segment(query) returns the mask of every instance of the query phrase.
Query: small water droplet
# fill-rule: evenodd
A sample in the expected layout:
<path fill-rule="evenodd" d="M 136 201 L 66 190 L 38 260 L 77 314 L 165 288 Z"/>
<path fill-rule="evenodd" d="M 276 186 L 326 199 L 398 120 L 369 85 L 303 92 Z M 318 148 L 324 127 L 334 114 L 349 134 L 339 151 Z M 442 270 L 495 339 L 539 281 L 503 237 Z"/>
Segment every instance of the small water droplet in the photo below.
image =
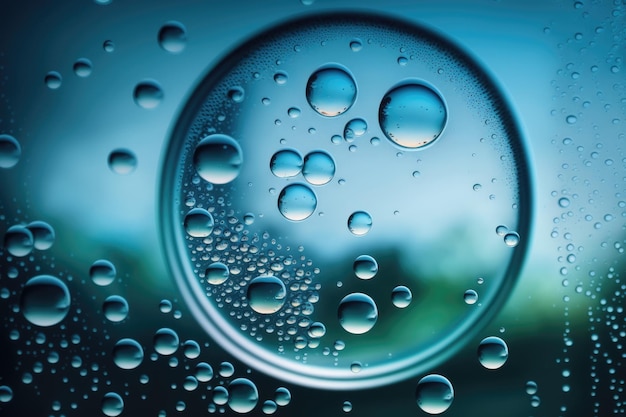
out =
<path fill-rule="evenodd" d="M 280 310 L 285 303 L 286 293 L 286 289 L 284 283 L 278 278 L 274 276 L 259 276 L 250 281 L 247 291 L 247 295 L 249 306 L 258 313 L 263 314 L 272 314 Z"/>
<path fill-rule="evenodd" d="M 218 285 L 224 283 L 229 277 L 230 272 L 228 266 L 220 262 L 216 262 L 209 265 L 206 270 L 205 275 L 207 282 L 213 285 Z"/>
<path fill-rule="evenodd" d="M 356 361 L 351 363 L 350 368 L 351 372 L 355 373 L 359 373 L 362 369 L 362 365 L 360 362 Z"/>
<path fill-rule="evenodd" d="M 179 339 L 177 333 L 173 330 L 169 328 L 160 328 L 155 334 L 153 338 L 153 342 L 155 351 L 159 354 L 164 356 L 171 355 L 177 351 L 179 346 Z"/>
<path fill-rule="evenodd" d="M 298 108 L 296 107 L 292 107 L 288 109 L 288 116 L 292 118 L 296 118 L 300 116 L 301 112 L 302 111 Z"/>
<path fill-rule="evenodd" d="M 4 246 L 9 253 L 10 254 L 16 257 L 23 257 L 29 255 L 32 251 L 34 247 L 34 237 L 31 231 L 26 227 L 19 225 L 13 225 L 7 230 L 4 237 Z"/>
<path fill-rule="evenodd" d="M 221 362 L 218 369 L 218 373 L 221 377 L 225 378 L 229 378 L 233 375 L 235 370 L 233 365 L 229 362 L 223 361 L 225 362 Z"/>
<path fill-rule="evenodd" d="M 356 38 L 352 40 L 349 45 L 351 50 L 355 52 L 356 52 L 360 51 L 363 47 L 362 41 L 360 39 Z"/>
<path fill-rule="evenodd" d="M 503 239 L 505 244 L 510 247 L 515 247 L 519 244 L 520 240 L 520 237 L 518 233 L 513 231 L 510 231 L 505 234 Z"/>
<path fill-rule="evenodd" d="M 359 255 L 355 260 L 353 264 L 353 270 L 356 276 L 361 279 L 367 280 L 373 278 L 377 274 L 378 270 L 378 265 L 375 259 L 368 255 Z"/>
<path fill-rule="evenodd" d="M 392 290 L 391 297 L 392 303 L 395 307 L 400 308 L 404 308 L 408 307 L 411 303 L 412 299 L 412 294 L 409 288 L 405 286 L 397 286 Z"/>
<path fill-rule="evenodd" d="M 466 304 L 471 305 L 475 304 L 477 302 L 478 298 L 478 294 L 475 290 L 471 289 L 467 289 L 469 290 L 466 290 L 463 297 Z"/>
<path fill-rule="evenodd" d="M 11 168 L 16 165 L 19 161 L 21 154 L 21 147 L 19 143 L 13 136 L 6 134 L 0 134 L 0 168 L 4 168 L 6 169 Z"/>
<path fill-rule="evenodd" d="M 117 174 L 124 175 L 130 174 L 136 169 L 137 165 L 137 160 L 134 154 L 130 150 L 126 149 L 115 149 L 109 154 L 108 159 L 108 165 L 111 171 Z"/>
<path fill-rule="evenodd" d="M 310 325 L 307 333 L 308 333 L 309 337 L 314 338 L 319 338 L 323 337 L 326 333 L 326 328 L 324 324 L 320 322 L 315 322 Z"/>
<path fill-rule="evenodd" d="M 479 361 L 486 369 L 497 369 L 503 366 L 508 358 L 508 348 L 505 342 L 499 337 L 492 336 L 484 339 L 479 344 L 477 352 Z"/>
<path fill-rule="evenodd" d="M 86 58 L 80 58 L 75 62 L 73 66 L 73 70 L 76 76 L 83 78 L 85 78 L 91 75 L 93 69 L 92 64 L 90 60 Z"/>
<path fill-rule="evenodd" d="M 121 369 L 135 369 L 143 362 L 144 354 L 143 348 L 141 346 L 135 339 L 125 338 L 118 341 L 114 346 L 112 355 L 114 363 Z"/>
<path fill-rule="evenodd" d="M 412 81 L 403 83 L 394 87 L 386 93 L 381 102 L 379 110 L 379 123 L 386 137 L 399 146 L 406 148 L 419 148 L 430 144 L 439 138 L 445 127 L 447 119 L 447 111 L 442 98 L 433 88 L 418 82 Z"/>
<path fill-rule="evenodd" d="M 55 325 L 59 323 L 67 316 L 70 306 L 70 294 L 66 285 L 58 278 L 48 275 L 39 275 L 27 281 L 27 282 L 22 290 L 20 302 L 20 309 L 25 318 L 31 323 L 38 326 L 47 327 Z"/>
<path fill-rule="evenodd" d="M 277 85 L 284 85 L 287 83 L 288 79 L 288 74 L 285 72 L 281 71 L 277 71 L 274 75 L 273 79 Z"/>
<path fill-rule="evenodd" d="M 536 394 L 538 390 L 538 386 L 536 382 L 532 381 L 527 381 L 525 385 L 525 389 L 527 394 L 532 395 Z"/>
<path fill-rule="evenodd" d="M 217 405 L 225 405 L 228 401 L 228 393 L 227 389 L 223 386 L 218 386 L 213 389 L 213 402 Z"/>
<path fill-rule="evenodd" d="M 347 142 L 351 142 L 355 139 L 359 137 L 364 135 L 367 131 L 368 127 L 367 123 L 364 119 L 356 118 L 348 121 L 344 128 L 343 137 Z"/>
<path fill-rule="evenodd" d="M 291 399 L 291 395 L 290 391 L 286 388 L 284 387 L 280 387 L 275 390 L 274 399 L 274 400 L 278 406 L 286 406 L 290 403 Z"/>
<path fill-rule="evenodd" d="M 236 378 L 228 384 L 229 397 L 228 402 L 228 406 L 234 411 L 240 413 L 247 413 L 253 410 L 256 406 L 259 400 L 258 391 L 255 385 L 251 380 L 244 378 Z"/>
<path fill-rule="evenodd" d="M 350 215 L 347 223 L 349 231 L 353 234 L 357 236 L 361 236 L 367 234 L 370 230 L 372 226 L 372 219 L 368 212 L 362 211 L 357 211 Z"/>
<path fill-rule="evenodd" d="M 1 386 L 0 387 L 0 402 L 5 403 L 9 402 L 11 401 L 13 397 L 13 393 L 12 389 L 8 386 L 7 385 L 3 385 Z"/>
<path fill-rule="evenodd" d="M 159 304 L 159 308 L 160 312 L 166 314 L 171 312 L 173 307 L 171 301 L 170 301 L 166 299 L 162 299 Z"/>
<path fill-rule="evenodd" d="M 196 365 L 195 370 L 195 376 L 198 381 L 203 382 L 209 382 L 213 378 L 214 374 L 212 367 L 207 363 L 201 362 Z"/>
<path fill-rule="evenodd" d="M 348 332 L 354 334 L 362 334 L 368 332 L 375 325 L 378 318 L 378 309 L 373 299 L 369 296 L 363 293 L 353 293 L 346 296 L 340 301 L 338 309 L 338 316 L 341 326 Z"/>
<path fill-rule="evenodd" d="M 317 207 L 317 198 L 315 194 L 308 186 L 301 184 L 292 184 L 285 187 L 280 193 L 278 199 L 278 208 L 280 212 L 285 218 L 295 221 L 301 221 L 311 216 Z"/>
<path fill-rule="evenodd" d="M 43 221 L 33 221 L 25 227 L 32 233 L 33 237 L 33 245 L 35 249 L 40 250 L 46 250 L 52 247 L 54 243 L 55 239 L 55 233 L 53 228 L 47 223 Z"/>
<path fill-rule="evenodd" d="M 245 92 L 243 88 L 239 86 L 234 86 L 229 89 L 227 93 L 228 98 L 235 103 L 240 103 L 244 101 L 245 96 Z"/>
<path fill-rule="evenodd" d="M 109 417 L 114 417 L 119 416 L 123 412 L 124 408 L 124 403 L 122 397 L 118 394 L 113 392 L 109 392 L 104 395 L 101 404 L 101 409 L 104 414 Z"/>
<path fill-rule="evenodd" d="M 311 107 L 318 113 L 324 116 L 331 117 L 337 116 L 344 113 L 353 105 L 356 98 L 357 90 L 356 84 L 353 78 L 346 69 L 333 65 L 328 65 L 320 68 L 311 75 L 307 83 L 306 90 L 306 98 Z"/>
<path fill-rule="evenodd" d="M 343 412 L 348 413 L 352 411 L 353 407 L 352 403 L 349 401 L 344 401 L 342 405 L 342 410 Z"/>
<path fill-rule="evenodd" d="M 60 87 L 62 83 L 62 77 L 60 73 L 56 71 L 51 71 L 46 74 L 46 75 L 44 79 L 46 86 L 50 89 L 54 90 L 60 88 Z"/>
<path fill-rule="evenodd" d="M 425 412 L 429 414 L 440 414 L 446 411 L 452 403 L 454 398 L 454 392 L 453 387 L 449 380 L 443 376 L 436 374 L 431 374 L 424 377 L 418 382 L 415 396 L 418 406 Z"/>
<path fill-rule="evenodd" d="M 89 274 L 91 279 L 93 283 L 99 286 L 108 286 L 115 280 L 116 276 L 116 270 L 114 265 L 108 260 L 100 259 L 93 263 L 89 270 Z"/>
<path fill-rule="evenodd" d="M 145 80 L 138 83 L 133 90 L 133 99 L 137 105 L 145 109 L 154 109 L 161 103 L 164 97 L 164 93 L 159 83 L 154 80 Z"/>
<path fill-rule="evenodd" d="M 307 182 L 313 185 L 324 185 L 331 181 L 335 173 L 335 164 L 332 158 L 328 153 L 321 151 L 314 151 L 307 154 L 304 159 L 302 174 Z"/>
<path fill-rule="evenodd" d="M 158 33 L 158 42 L 161 48 L 166 51 L 174 54 L 182 52 L 186 46 L 187 40 L 187 36 L 186 29 L 182 23 L 175 21 L 171 21 L 164 24 L 160 29 Z"/>
<path fill-rule="evenodd" d="M 531 402 L 530 402 L 532 407 L 539 407 L 541 400 L 540 402 L 540 397 L 539 397 L 535 395 L 531 397 Z"/>
<path fill-rule="evenodd" d="M 563 197 L 558 200 L 558 204 L 561 208 L 565 208 L 569 207 L 570 203 L 570 201 L 568 198 L 564 197 Z"/>
<path fill-rule="evenodd" d="M 576 116 L 574 115 L 568 115 L 566 118 L 567 125 L 568 124 L 575 124 L 577 121 L 578 120 Z"/>
<path fill-rule="evenodd" d="M 225 184 L 231 182 L 239 175 L 243 161 L 242 150 L 240 146 L 234 139 L 229 136 L 221 134 L 213 134 L 202 139 L 195 148 L 193 156 L 193 162 L 196 170 L 200 176 L 204 180 L 214 184 Z"/>
<path fill-rule="evenodd" d="M 104 315 L 109 321 L 114 322 L 120 322 L 126 319 L 128 315 L 129 311 L 129 307 L 128 303 L 125 298 L 118 295 L 111 295 L 104 300 L 102 310 Z"/>
<path fill-rule="evenodd" d="M 115 43 L 111 40 L 105 40 L 102 46 L 104 51 L 108 53 L 111 53 L 115 51 Z"/>
<path fill-rule="evenodd" d="M 303 159 L 299 152 L 293 149 L 284 149 L 275 153 L 270 160 L 270 171 L 276 176 L 280 178 L 287 178 L 296 176 L 301 172 L 303 165 Z"/>
<path fill-rule="evenodd" d="M 208 236 L 212 233 L 214 226 L 214 220 L 212 215 L 206 210 L 202 208 L 194 208 L 187 213 L 184 219 L 184 229 L 189 236 L 199 238 L 203 238 Z"/>
<path fill-rule="evenodd" d="M 183 352 L 184 356 L 188 359 L 195 359 L 199 357 L 201 352 L 200 346 L 196 341 L 192 340 L 187 340 L 182 344 Z"/>

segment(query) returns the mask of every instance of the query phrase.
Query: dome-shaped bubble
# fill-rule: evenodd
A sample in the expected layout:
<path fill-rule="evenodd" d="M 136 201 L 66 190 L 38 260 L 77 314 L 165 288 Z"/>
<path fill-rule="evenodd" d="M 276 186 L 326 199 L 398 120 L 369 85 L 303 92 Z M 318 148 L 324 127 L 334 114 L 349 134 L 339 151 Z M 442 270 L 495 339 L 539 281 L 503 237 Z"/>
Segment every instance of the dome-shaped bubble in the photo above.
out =
<path fill-rule="evenodd" d="M 153 338 L 153 342 L 155 351 L 161 355 L 168 356 L 166 355 L 171 355 L 177 351 L 179 346 L 179 339 L 177 333 L 173 330 L 169 328 L 160 328 L 155 334 Z"/>
<path fill-rule="evenodd" d="M 498 369 L 504 365 L 508 358 L 508 347 L 504 341 L 500 337 L 492 336 L 482 340 L 479 345 L 477 351 L 479 361 L 486 369 Z"/>
<path fill-rule="evenodd" d="M 164 93 L 159 83 L 154 80 L 145 80 L 138 83 L 133 90 L 133 99 L 137 105 L 145 109 L 154 109 L 160 104 L 164 97 Z"/>
<path fill-rule="evenodd" d="M 123 413 L 124 407 L 124 402 L 122 398 L 119 394 L 113 392 L 109 392 L 104 395 L 101 402 L 101 409 L 103 414 L 108 417 L 114 417 L 118 416 Z"/>
<path fill-rule="evenodd" d="M 107 162 L 109 167 L 111 171 L 117 174 L 124 175 L 132 173 L 136 169 L 137 165 L 137 159 L 133 152 L 127 149 L 115 149 L 109 154 Z"/>
<path fill-rule="evenodd" d="M 253 410 L 257 404 L 259 399 L 258 391 L 254 383 L 250 380 L 246 378 L 236 378 L 228 384 L 228 393 L 229 391 L 228 406 L 234 411 L 240 413 L 247 413 Z"/>
<path fill-rule="evenodd" d="M 418 375 L 436 366 L 476 335 L 497 312 L 513 286 L 530 240 L 530 177 L 522 137 L 515 118 L 501 91 L 475 60 L 440 34 L 398 19 L 364 13 L 335 11 L 287 21 L 245 42 L 207 72 L 180 113 L 164 153 L 160 211 L 163 241 L 173 275 L 191 312 L 215 342 L 250 367 L 285 381 L 327 389 L 352 389 L 387 384 Z M 213 216 L 213 230 L 208 236 L 193 238 L 185 227 L 185 215 L 199 207 Z M 480 306 L 467 306 L 462 297 L 477 277 L 485 278 L 480 287 Z M 505 224 L 522 237 L 514 248 L 506 245 L 494 228 Z M 360 255 L 373 257 L 378 270 L 370 264 L 354 266 Z M 356 361 L 363 365 L 357 374 L 350 369 Z M 211 274 L 216 262 L 228 266 Z M 411 329 L 411 337 L 405 337 L 399 328 Z M 406 65 L 399 65 L 399 56 L 407 58 Z M 446 314 L 434 314 L 446 305 Z M 234 92 L 245 91 L 243 100 Z M 483 184 L 478 193 L 472 185 Z"/>
<path fill-rule="evenodd" d="M 94 262 L 91 266 L 89 272 L 90 277 L 93 283 L 99 286 L 107 286 L 111 284 L 115 280 L 116 276 L 116 269 L 114 265 L 109 260 L 101 259 Z"/>
<path fill-rule="evenodd" d="M 14 225 L 7 230 L 4 236 L 4 246 L 8 252 L 10 254 L 16 257 L 23 257 L 28 255 L 31 253 L 35 243 L 33 233 L 26 227 L 19 225 Z"/>
<path fill-rule="evenodd" d="M 454 398 L 454 392 L 453 387 L 449 380 L 443 376 L 435 374 L 431 374 L 422 378 L 417 384 L 416 393 L 416 400 L 419 407 L 426 413 L 434 415 L 444 413 L 450 406 Z"/>
<path fill-rule="evenodd" d="M 47 327 L 55 325 L 59 323 L 67 316 L 70 306 L 70 294 L 66 285 L 59 279 L 53 276 L 47 275 L 39 275 L 27 281 L 22 291 L 20 301 L 20 309 L 25 318 L 31 323 L 38 326 Z"/>
<path fill-rule="evenodd" d="M 26 226 L 28 230 L 32 233 L 33 237 L 33 245 L 35 249 L 40 250 L 46 250 L 52 247 L 54 243 L 55 237 L 55 233 L 53 228 L 47 223 L 43 221 L 38 220 L 30 223 Z"/>
<path fill-rule="evenodd" d="M 133 369 L 138 367 L 142 363 L 144 356 L 143 349 L 139 343 L 133 339 L 125 338 L 118 341 L 115 345 L 113 349 L 112 355 L 114 363 L 120 368 L 125 369 Z"/>
<path fill-rule="evenodd" d="M 112 295 L 107 297 L 103 303 L 102 310 L 105 316 L 109 321 L 117 323 L 122 321 L 126 319 L 128 315 L 129 311 L 129 307 L 128 303 L 125 298 L 118 295 Z"/>
<path fill-rule="evenodd" d="M 161 48 L 166 51 L 174 54 L 182 52 L 186 46 L 187 38 L 186 29 L 182 23 L 175 21 L 171 21 L 164 24 L 160 29 L 158 33 L 158 42 Z"/>

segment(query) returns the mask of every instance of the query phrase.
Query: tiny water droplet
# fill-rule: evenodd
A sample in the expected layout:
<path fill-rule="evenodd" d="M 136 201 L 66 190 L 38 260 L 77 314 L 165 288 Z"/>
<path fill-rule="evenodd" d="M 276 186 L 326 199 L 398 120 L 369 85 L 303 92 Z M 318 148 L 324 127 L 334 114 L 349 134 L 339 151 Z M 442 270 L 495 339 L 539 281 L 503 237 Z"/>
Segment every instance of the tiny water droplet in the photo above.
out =
<path fill-rule="evenodd" d="M 353 264 L 353 270 L 356 276 L 361 279 L 366 280 L 373 278 L 377 274 L 378 270 L 378 265 L 375 259 L 368 255 L 359 255 L 355 260 Z"/>
<path fill-rule="evenodd" d="M 185 230 L 190 237 L 203 238 L 208 236 L 212 233 L 214 226 L 214 220 L 212 215 L 206 210 L 202 208 L 194 208 L 186 214 L 183 222 Z"/>
<path fill-rule="evenodd" d="M 285 218 L 295 221 L 301 221 L 311 216 L 317 207 L 317 198 L 315 194 L 308 186 L 301 184 L 292 184 L 285 187 L 280 193 L 278 199 L 278 208 L 280 212 Z"/>
<path fill-rule="evenodd" d="M 137 160 L 134 154 L 130 150 L 126 149 L 115 149 L 109 154 L 108 159 L 108 165 L 111 171 L 117 174 L 124 175 L 130 174 L 136 169 L 137 165 Z"/>
<path fill-rule="evenodd" d="M 135 369 L 143 362 L 144 354 L 143 348 L 141 346 L 135 339 L 125 338 L 118 341 L 114 346 L 112 355 L 114 363 L 121 369 Z"/>
<path fill-rule="evenodd" d="M 204 180 L 214 184 L 225 184 L 231 182 L 239 175 L 243 161 L 242 150 L 240 146 L 234 139 L 229 136 L 221 134 L 213 134 L 202 139 L 195 148 L 193 156 L 193 162 L 196 170 L 200 176 Z"/>
<path fill-rule="evenodd" d="M 353 78 L 346 69 L 333 65 L 328 65 L 320 68 L 313 73 L 308 80 L 306 88 L 306 97 L 309 104 L 315 111 L 321 115 L 329 117 L 337 116 L 344 113 L 353 105 L 356 98 L 357 90 L 356 84 Z"/>
<path fill-rule="evenodd" d="M 477 350 L 479 362 L 487 369 L 497 369 L 503 366 L 508 358 L 508 348 L 505 342 L 500 337 L 491 336 L 482 340 L 479 345 Z"/>
<path fill-rule="evenodd" d="M 95 261 L 90 268 L 89 273 L 91 279 L 93 283 L 99 286 L 108 286 L 115 280 L 116 276 L 116 270 L 114 265 L 110 261 L 103 259 Z"/>
<path fill-rule="evenodd" d="M 307 182 L 313 185 L 324 185 L 331 181 L 335 173 L 335 164 L 331 156 L 327 153 L 323 151 L 314 151 L 307 154 L 304 158 L 304 162 L 302 172 L 303 176 Z"/>
<path fill-rule="evenodd" d="M 177 351 L 179 346 L 179 339 L 177 333 L 173 330 L 169 328 L 160 328 L 155 334 L 153 338 L 153 343 L 155 351 L 159 354 L 164 356 L 171 355 Z"/>
<path fill-rule="evenodd" d="M 259 276 L 250 281 L 247 291 L 247 295 L 249 306 L 258 313 L 263 314 L 272 314 L 280 310 L 285 303 L 286 293 L 286 289 L 284 283 L 278 278 L 274 276 Z"/>
<path fill-rule="evenodd" d="M 447 111 L 442 98 L 433 88 L 418 82 L 411 81 L 402 83 L 389 90 L 382 99 L 379 109 L 379 123 L 386 137 L 396 144 L 402 147 L 416 149 L 432 143 L 440 136 L 445 127 L 447 119 Z"/>
<path fill-rule="evenodd" d="M 56 71 L 51 71 L 46 74 L 46 75 L 44 79 L 46 86 L 50 89 L 54 90 L 60 88 L 62 83 L 62 77 L 60 73 Z"/>
<path fill-rule="evenodd" d="M 362 211 L 357 211 L 350 215 L 347 222 L 349 231 L 353 234 L 357 236 L 361 236 L 367 234 L 370 230 L 372 226 L 372 219 L 368 212 Z"/>
<path fill-rule="evenodd" d="M 436 374 L 431 374 L 424 377 L 418 382 L 415 395 L 416 401 L 421 410 L 429 414 L 440 414 L 446 411 L 452 403 L 454 398 L 454 392 L 453 387 L 449 380 L 443 376 Z"/>
<path fill-rule="evenodd" d="M 39 275 L 27 281 L 22 291 L 20 301 L 20 309 L 25 318 L 31 323 L 38 326 L 47 327 L 55 325 L 59 323 L 67 316 L 70 306 L 70 294 L 66 285 L 59 279 L 50 275 Z"/>
<path fill-rule="evenodd" d="M 16 165 L 19 161 L 21 154 L 21 147 L 19 143 L 13 136 L 6 134 L 0 134 L 0 168 L 4 168 L 6 169 L 11 168 Z"/>
<path fill-rule="evenodd" d="M 166 51 L 174 54 L 182 52 L 186 46 L 187 40 L 187 36 L 186 29 L 182 23 L 175 21 L 171 21 L 164 24 L 160 29 L 158 33 L 158 42 L 161 48 Z"/>
<path fill-rule="evenodd" d="M 118 295 L 112 295 L 107 297 L 103 303 L 103 307 L 102 308 L 104 316 L 111 322 L 120 322 L 126 319 L 128 315 L 129 311 L 129 307 L 128 303 L 125 298 Z"/>
<path fill-rule="evenodd" d="M 353 293 L 344 297 L 340 302 L 338 308 L 338 316 L 341 326 L 348 332 L 354 334 L 363 334 L 369 331 L 375 325 L 378 318 L 378 309 L 373 299 L 369 296 L 363 293 Z"/>

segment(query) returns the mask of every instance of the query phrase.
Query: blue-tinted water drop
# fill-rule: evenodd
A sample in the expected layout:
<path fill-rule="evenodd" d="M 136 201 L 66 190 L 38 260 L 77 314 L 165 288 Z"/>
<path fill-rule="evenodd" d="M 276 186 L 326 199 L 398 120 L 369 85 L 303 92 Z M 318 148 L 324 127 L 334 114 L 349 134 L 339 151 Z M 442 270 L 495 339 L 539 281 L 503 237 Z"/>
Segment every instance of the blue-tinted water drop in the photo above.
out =
<path fill-rule="evenodd" d="M 50 275 L 39 275 L 27 281 L 27 282 L 22 290 L 20 302 L 20 309 L 25 318 L 31 323 L 38 326 L 47 327 L 55 325 L 59 323 L 67 316 L 70 306 L 70 294 L 66 285 L 59 279 Z"/>
<path fill-rule="evenodd" d="M 354 80 L 347 70 L 339 66 L 332 65 L 322 67 L 314 72 L 308 80 L 306 88 L 306 97 L 311 107 L 318 113 L 324 116 L 331 117 L 337 116 L 344 113 L 352 106 L 355 101 L 357 93 L 357 88 Z"/>
<path fill-rule="evenodd" d="M 281 309 L 285 302 L 286 294 L 286 290 L 285 286 L 281 280 L 274 276 L 259 276 L 250 281 L 248 285 L 247 296 L 248 302 L 251 308 L 258 313 L 263 314 L 273 314 Z"/>
<path fill-rule="evenodd" d="M 239 174 L 243 161 L 243 154 L 240 146 L 232 137 L 221 134 L 213 134 L 201 140 L 196 147 L 193 156 L 193 160 L 196 171 L 204 180 L 214 184 L 226 184 L 234 180 Z"/>
<path fill-rule="evenodd" d="M 371 330 L 375 325 L 378 318 L 378 309 L 373 299 L 365 293 L 353 293 L 344 297 L 340 302 L 338 308 L 338 316 L 341 326 L 348 332 L 354 334 L 364 334 Z"/>
<path fill-rule="evenodd" d="M 21 147 L 19 143 L 13 136 L 6 134 L 0 134 L 0 168 L 11 168 L 16 165 L 19 161 L 21 154 Z"/>

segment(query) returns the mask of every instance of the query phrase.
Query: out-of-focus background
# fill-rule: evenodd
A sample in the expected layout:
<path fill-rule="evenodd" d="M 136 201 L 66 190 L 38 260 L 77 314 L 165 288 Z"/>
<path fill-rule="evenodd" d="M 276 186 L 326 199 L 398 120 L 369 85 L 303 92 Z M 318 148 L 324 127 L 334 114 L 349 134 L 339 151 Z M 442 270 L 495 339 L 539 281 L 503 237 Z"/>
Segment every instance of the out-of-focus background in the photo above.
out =
<path fill-rule="evenodd" d="M 422 1 L 278 0 L 262 4 L 251 1 L 114 1 L 70 0 L 59 3 L 3 1 L 0 7 L 0 181 L 0 358 L 0 414 L 39 416 L 134 415 L 158 416 L 239 413 L 219 399 L 220 387 L 241 376 L 256 384 L 259 400 L 251 415 L 424 415 L 415 400 L 418 377 L 367 390 L 319 390 L 274 379 L 244 365 L 207 336 L 187 308 L 168 269 L 160 240 L 158 195 L 166 143 L 178 115 L 199 81 L 231 50 L 260 31 L 297 16 L 335 9 L 376 12 L 399 17 L 436 31 L 467 52 L 488 71 L 512 106 L 525 137 L 533 183 L 534 213 L 527 259 L 506 305 L 493 320 L 453 356 L 428 372 L 445 375 L 454 387 L 454 401 L 444 415 L 570 416 L 624 414 L 624 337 L 626 333 L 623 283 L 626 207 L 624 139 L 626 135 L 626 3 L 619 1 Z M 477 345 L 486 336 L 498 336 L 508 344 L 509 358 L 500 369 L 486 370 L 477 359 Z M 132 96 L 137 85 L 150 79 L 161 88 L 137 100 Z M 155 335 L 160 328 L 174 329 L 182 346 L 169 355 L 166 346 L 177 341 Z M 170 23 L 171 43 L 159 42 L 159 32 Z M 111 153 L 118 148 L 131 151 L 120 155 L 110 163 Z M 289 390 L 291 401 L 281 400 L 279 387 Z M 100 259 L 111 261 L 115 277 L 105 264 L 93 266 Z M 51 275 L 47 281 L 28 281 L 39 275 Z M 120 347 L 120 339 L 135 340 Z"/>

